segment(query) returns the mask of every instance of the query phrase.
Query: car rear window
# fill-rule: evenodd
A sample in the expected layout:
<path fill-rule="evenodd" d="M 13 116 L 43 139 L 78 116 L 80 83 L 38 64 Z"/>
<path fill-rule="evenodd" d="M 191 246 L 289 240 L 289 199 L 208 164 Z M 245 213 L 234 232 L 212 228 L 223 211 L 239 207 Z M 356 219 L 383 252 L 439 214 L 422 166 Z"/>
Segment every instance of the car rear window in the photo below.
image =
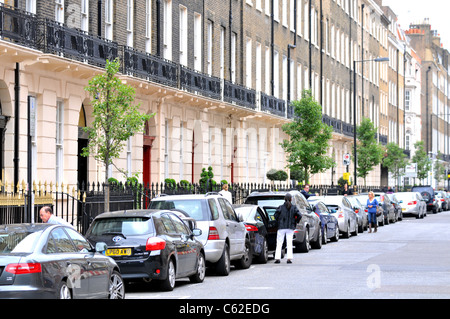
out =
<path fill-rule="evenodd" d="M 40 231 L 38 232 L 0 232 L 0 254 L 19 253 L 29 253 L 33 252 L 36 242 L 37 244 L 37 239 L 41 236 L 42 232 Z"/>
<path fill-rule="evenodd" d="M 165 209 L 169 210 L 173 209 L 177 209 L 181 210 L 185 212 L 191 217 L 198 221 L 209 221 L 210 219 L 208 215 L 209 211 L 205 200 L 197 199 L 179 199 L 175 200 L 152 200 L 150 207 L 152 209 L 159 209 L 163 210 Z"/>
<path fill-rule="evenodd" d="M 108 234 L 120 234 L 126 236 L 136 236 L 149 234 L 154 232 L 154 228 L 152 219 L 147 217 L 116 217 L 112 218 L 106 218 L 96 219 L 93 224 L 89 232 L 89 236 L 100 236 Z"/>
<path fill-rule="evenodd" d="M 251 204 L 258 205 L 262 207 L 267 207 L 265 206 L 272 207 L 277 207 L 284 204 L 284 195 L 280 195 L 282 196 L 264 196 L 258 197 L 256 196 L 252 197 L 248 197 L 245 202 L 247 204 Z"/>

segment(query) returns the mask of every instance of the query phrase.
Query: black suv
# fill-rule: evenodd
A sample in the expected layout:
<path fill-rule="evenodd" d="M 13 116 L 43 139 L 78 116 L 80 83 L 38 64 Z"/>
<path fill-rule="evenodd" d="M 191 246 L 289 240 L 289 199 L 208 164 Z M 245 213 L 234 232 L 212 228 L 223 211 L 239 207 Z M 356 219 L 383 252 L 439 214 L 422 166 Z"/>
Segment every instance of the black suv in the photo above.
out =
<path fill-rule="evenodd" d="M 306 199 L 299 191 L 294 190 L 289 192 L 292 196 L 292 203 L 296 205 L 302 215 L 302 218 L 298 224 L 294 232 L 294 252 L 308 252 L 310 248 L 320 249 L 322 245 L 322 232 L 320 218 L 313 212 L 311 207 Z M 270 220 L 273 220 L 275 211 L 278 207 L 284 203 L 284 198 L 287 192 L 285 191 L 278 191 L 276 192 L 253 192 L 245 199 L 245 204 L 251 204 L 258 205 L 266 211 Z"/>
<path fill-rule="evenodd" d="M 427 211 L 432 211 L 433 213 L 437 213 L 438 207 L 438 205 L 436 201 L 434 189 L 430 186 L 414 186 L 411 191 L 414 192 L 419 192 L 422 196 L 426 203 Z"/>

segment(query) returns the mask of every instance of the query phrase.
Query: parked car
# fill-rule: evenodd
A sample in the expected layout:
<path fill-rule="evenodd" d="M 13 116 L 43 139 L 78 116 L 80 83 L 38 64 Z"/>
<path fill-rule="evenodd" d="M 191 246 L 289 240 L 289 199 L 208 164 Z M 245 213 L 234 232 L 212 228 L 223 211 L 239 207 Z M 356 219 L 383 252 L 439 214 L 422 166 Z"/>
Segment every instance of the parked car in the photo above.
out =
<path fill-rule="evenodd" d="M 368 198 L 368 194 L 366 194 L 368 193 L 364 194 L 352 195 L 356 197 L 357 197 L 358 200 L 364 208 L 365 213 L 368 214 L 367 202 Z M 377 215 L 377 225 L 379 226 L 383 226 L 385 223 L 384 210 L 382 206 L 379 206 L 381 213 L 378 217 Z"/>
<path fill-rule="evenodd" d="M 353 209 L 357 215 L 358 227 L 358 232 L 362 233 L 366 230 L 368 229 L 368 214 L 365 209 L 365 206 L 361 203 L 356 195 L 349 195 L 351 196 L 347 196 L 347 198 L 351 204 Z"/>
<path fill-rule="evenodd" d="M 386 193 L 382 192 L 374 192 L 374 194 L 375 198 L 383 209 L 384 222 L 383 225 L 389 224 L 391 221 L 394 222 L 396 221 L 396 213 L 395 208 L 389 197 L 388 197 Z M 368 195 L 368 193 L 361 193 L 361 195 Z"/>
<path fill-rule="evenodd" d="M 435 195 L 434 189 L 430 186 L 413 186 L 411 190 L 413 192 L 419 192 L 425 201 L 427 206 L 427 211 L 432 211 L 433 213 L 437 213 L 438 211 L 438 204 L 436 200 Z"/>
<path fill-rule="evenodd" d="M 356 236 L 358 233 L 357 216 L 350 203 L 346 196 L 338 195 L 334 195 L 330 196 L 313 196 L 309 199 L 315 199 L 320 200 L 331 210 L 333 215 L 337 218 L 340 232 L 343 234 L 344 238 L 348 238 L 352 235 Z"/>
<path fill-rule="evenodd" d="M 398 199 L 396 195 L 398 193 L 387 193 L 386 195 L 388 196 L 390 200 L 394 207 L 395 215 L 394 222 L 396 222 L 403 219 L 402 211 L 402 207 L 401 207 Z"/>
<path fill-rule="evenodd" d="M 314 212 L 319 216 L 321 220 L 322 232 L 322 244 L 327 244 L 328 240 L 335 241 L 337 242 L 339 239 L 339 228 L 338 221 L 336 217 L 332 215 L 332 213 L 329 209 L 322 201 L 313 199 L 308 199 L 308 203 L 309 202 Z"/>
<path fill-rule="evenodd" d="M 162 196 L 152 199 L 150 204 L 150 208 L 155 209 L 176 209 L 184 211 L 197 222 L 197 227 L 203 232 L 198 238 L 202 243 L 204 247 L 206 261 L 208 266 L 214 267 L 217 274 L 227 276 L 231 270 L 231 261 L 239 268 L 249 268 L 252 262 L 251 246 L 250 239 L 243 222 L 239 220 L 230 202 L 220 195 L 216 193 L 209 193 L 202 195 L 178 195 Z"/>
<path fill-rule="evenodd" d="M 399 200 L 402 211 L 403 216 L 408 215 L 413 215 L 417 218 L 424 218 L 427 211 L 426 207 L 426 203 L 419 192 L 399 192 L 395 194 L 398 200 Z"/>
<path fill-rule="evenodd" d="M 202 233 L 199 229 L 190 230 L 185 223 L 174 213 L 166 210 L 132 210 L 128 211 L 109 212 L 98 215 L 88 229 L 86 236 L 91 243 L 103 242 L 107 243 L 106 255 L 112 257 L 120 267 L 124 279 L 129 281 L 139 279 L 146 281 L 158 280 L 163 290 L 170 291 L 174 289 L 176 279 L 186 277 L 195 283 L 203 282 L 205 275 L 205 261 L 203 245 L 195 237 Z"/>
<path fill-rule="evenodd" d="M 257 205 L 243 204 L 235 204 L 233 207 L 238 215 L 244 222 L 249 234 L 253 254 L 256 261 L 260 263 L 267 263 L 269 254 L 274 254 L 276 247 L 276 223 L 274 220 L 270 220 L 266 212 L 262 208 Z"/>
<path fill-rule="evenodd" d="M 442 191 L 437 191 L 435 192 L 436 196 L 436 200 L 440 206 L 440 211 L 445 211 L 449 210 L 448 199 L 447 200 L 446 192 Z"/>
<path fill-rule="evenodd" d="M 33 299 L 50 298 L 63 299 L 100 298 L 123 299 L 125 295 L 125 288 L 119 267 L 113 259 L 102 254 L 105 250 L 106 244 L 99 241 L 94 249 L 90 243 L 79 233 L 70 227 L 51 224 L 14 224 L 10 225 L 0 225 L 0 298 L 25 298 Z"/>
<path fill-rule="evenodd" d="M 308 252 L 311 248 L 320 249 L 322 244 L 322 239 L 320 219 L 312 210 L 306 199 L 299 191 L 294 190 L 289 192 L 292 196 L 292 204 L 296 205 L 302 215 L 301 219 L 294 231 L 294 252 Z M 287 192 L 285 191 L 279 191 L 275 192 L 253 192 L 246 198 L 245 203 L 258 205 L 268 212 L 269 216 L 273 216 L 277 207 L 278 207 L 284 203 L 284 198 Z"/>

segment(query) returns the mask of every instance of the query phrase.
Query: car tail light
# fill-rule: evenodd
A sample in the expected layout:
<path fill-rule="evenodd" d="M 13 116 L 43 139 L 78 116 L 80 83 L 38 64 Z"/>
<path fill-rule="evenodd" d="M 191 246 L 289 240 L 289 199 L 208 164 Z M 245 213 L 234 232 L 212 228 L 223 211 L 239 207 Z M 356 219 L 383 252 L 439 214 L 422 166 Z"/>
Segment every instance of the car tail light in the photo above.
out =
<path fill-rule="evenodd" d="M 18 275 L 25 274 L 40 273 L 42 269 L 41 268 L 41 264 L 39 263 L 14 263 L 16 264 L 11 264 L 7 265 L 4 271 L 9 273 Z"/>
<path fill-rule="evenodd" d="M 217 228 L 211 226 L 209 229 L 209 233 L 208 240 L 217 240 L 221 239 L 219 237 L 219 233 L 217 229 Z"/>
<path fill-rule="evenodd" d="M 245 226 L 248 232 L 249 231 L 256 231 L 257 233 L 258 229 L 256 226 L 248 224 L 245 225 Z"/>
<path fill-rule="evenodd" d="M 412 201 L 407 204 L 409 205 L 416 205 L 417 203 L 417 201 Z"/>
<path fill-rule="evenodd" d="M 149 237 L 146 243 L 146 251 L 151 251 L 162 250 L 165 248 L 166 244 L 165 240 L 162 239 L 157 237 Z"/>
<path fill-rule="evenodd" d="M 444 200 L 445 199 L 441 199 L 442 203 Z"/>
<path fill-rule="evenodd" d="M 338 218 L 344 218 L 344 215 L 342 211 L 339 211 L 338 214 Z"/>

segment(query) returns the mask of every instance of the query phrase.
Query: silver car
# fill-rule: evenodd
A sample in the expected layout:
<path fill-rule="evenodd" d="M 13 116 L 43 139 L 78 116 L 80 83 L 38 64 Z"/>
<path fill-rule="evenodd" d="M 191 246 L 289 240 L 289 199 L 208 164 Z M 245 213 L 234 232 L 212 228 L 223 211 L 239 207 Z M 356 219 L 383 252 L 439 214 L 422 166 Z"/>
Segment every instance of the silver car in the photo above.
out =
<path fill-rule="evenodd" d="M 217 274 L 227 276 L 230 271 L 230 262 L 233 261 L 236 267 L 245 269 L 250 267 L 252 262 L 251 245 L 250 240 L 245 225 L 238 217 L 230 202 L 218 194 L 208 194 L 204 195 L 184 195 L 162 196 L 151 200 L 150 209 L 174 209 L 183 211 L 196 220 L 197 228 L 201 229 L 202 233 L 198 238 L 203 244 L 205 252 L 205 257 L 207 264 L 215 267 Z"/>
<path fill-rule="evenodd" d="M 423 218 L 426 214 L 427 209 L 425 201 L 422 196 L 419 192 L 400 192 L 395 194 L 400 203 L 402 210 L 403 215 L 413 215 L 417 218 Z"/>
<path fill-rule="evenodd" d="M 329 209 L 333 211 L 331 214 L 337 218 L 340 232 L 343 234 L 344 238 L 348 238 L 352 235 L 356 236 L 358 233 L 358 229 L 357 216 L 355 212 L 352 208 L 352 206 L 348 199 L 344 196 L 340 195 L 334 196 L 312 196 L 308 198 L 312 200 L 315 199 L 321 200 Z"/>

